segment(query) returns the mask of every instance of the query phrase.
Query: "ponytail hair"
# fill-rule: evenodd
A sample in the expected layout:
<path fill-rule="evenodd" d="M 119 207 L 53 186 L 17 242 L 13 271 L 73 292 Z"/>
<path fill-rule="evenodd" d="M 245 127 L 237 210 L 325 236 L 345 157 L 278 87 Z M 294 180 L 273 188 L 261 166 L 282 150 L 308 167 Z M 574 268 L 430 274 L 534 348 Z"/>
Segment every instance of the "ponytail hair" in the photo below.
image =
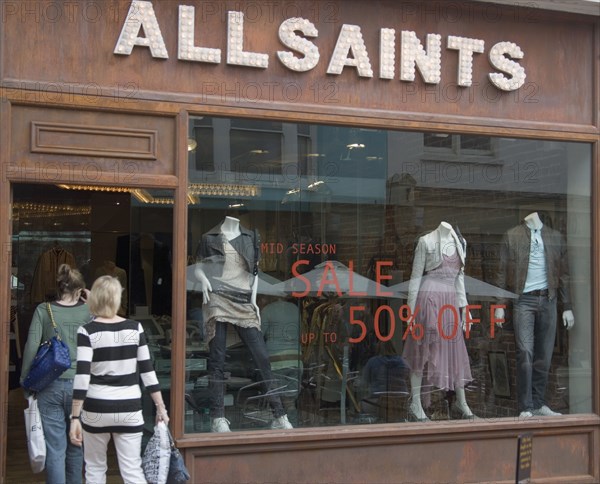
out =
<path fill-rule="evenodd" d="M 73 269 L 67 264 L 61 264 L 58 269 L 56 283 L 57 281 L 57 298 L 61 299 L 64 295 L 69 294 L 73 297 L 79 291 L 83 290 L 85 287 L 85 282 L 81 274 L 77 269 Z"/>

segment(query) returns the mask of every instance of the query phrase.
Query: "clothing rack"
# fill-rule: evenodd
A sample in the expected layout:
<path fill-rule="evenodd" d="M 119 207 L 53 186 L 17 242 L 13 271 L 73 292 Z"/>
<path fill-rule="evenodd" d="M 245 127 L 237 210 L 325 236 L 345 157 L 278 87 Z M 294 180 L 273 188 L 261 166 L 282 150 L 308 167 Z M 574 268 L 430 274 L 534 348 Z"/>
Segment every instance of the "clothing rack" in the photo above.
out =
<path fill-rule="evenodd" d="M 320 384 L 332 373 L 337 377 L 340 383 L 340 417 L 341 423 L 346 423 L 346 412 L 345 405 L 347 396 L 350 400 L 356 412 L 360 412 L 360 406 L 352 390 L 348 385 L 349 363 L 349 334 L 346 322 L 344 320 L 344 308 L 337 298 L 331 298 L 325 302 L 319 303 L 312 301 L 305 301 L 303 307 L 302 329 L 305 334 L 315 335 L 315 339 L 310 339 L 303 353 L 304 367 L 309 367 L 311 363 L 318 363 L 316 379 L 318 383 L 316 397 L 318 401 L 323 401 L 323 395 L 324 385 Z M 331 333 L 336 333 L 336 342 L 326 341 L 326 333 L 330 338 Z"/>

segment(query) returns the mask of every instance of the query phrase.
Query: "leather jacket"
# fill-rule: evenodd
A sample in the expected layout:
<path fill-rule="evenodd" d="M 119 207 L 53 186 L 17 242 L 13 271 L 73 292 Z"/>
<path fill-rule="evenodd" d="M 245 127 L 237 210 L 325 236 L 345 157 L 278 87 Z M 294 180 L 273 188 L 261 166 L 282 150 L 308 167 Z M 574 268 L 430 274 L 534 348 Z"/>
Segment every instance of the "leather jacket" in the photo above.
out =
<path fill-rule="evenodd" d="M 496 279 L 496 284 L 503 289 L 522 295 L 526 280 L 529 263 L 531 232 L 527 224 L 523 223 L 505 232 L 500 249 L 500 263 Z M 570 296 L 568 263 L 566 245 L 562 236 L 559 232 L 544 225 L 541 230 L 541 236 L 543 241 L 546 264 L 548 297 L 553 301 L 558 296 L 563 305 L 563 310 L 572 310 Z M 506 300 L 500 299 L 500 303 L 506 303 Z"/>
<path fill-rule="evenodd" d="M 223 269 L 225 260 L 225 254 L 223 244 L 223 236 L 221 232 L 221 223 L 203 235 L 196 252 L 196 258 L 198 262 L 202 263 L 202 267 L 207 277 L 212 281 L 214 277 L 221 277 L 223 273 Z M 236 251 L 242 258 L 245 262 L 248 272 L 256 276 L 258 273 L 258 264 L 260 256 L 260 239 L 257 230 L 251 231 L 240 225 L 241 234 L 235 238 L 229 241 Z"/>

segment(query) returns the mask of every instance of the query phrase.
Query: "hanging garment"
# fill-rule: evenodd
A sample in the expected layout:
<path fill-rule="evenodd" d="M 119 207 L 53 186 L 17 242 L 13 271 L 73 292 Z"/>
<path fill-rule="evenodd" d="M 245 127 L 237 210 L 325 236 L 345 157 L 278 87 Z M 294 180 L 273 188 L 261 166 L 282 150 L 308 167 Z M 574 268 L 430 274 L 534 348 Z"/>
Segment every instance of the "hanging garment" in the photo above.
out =
<path fill-rule="evenodd" d="M 37 304 L 55 296 L 56 286 L 56 280 L 58 269 L 61 264 L 68 264 L 72 269 L 76 269 L 76 264 L 75 257 L 69 252 L 60 247 L 54 247 L 41 255 L 38 259 L 34 273 L 31 291 L 31 304 Z"/>

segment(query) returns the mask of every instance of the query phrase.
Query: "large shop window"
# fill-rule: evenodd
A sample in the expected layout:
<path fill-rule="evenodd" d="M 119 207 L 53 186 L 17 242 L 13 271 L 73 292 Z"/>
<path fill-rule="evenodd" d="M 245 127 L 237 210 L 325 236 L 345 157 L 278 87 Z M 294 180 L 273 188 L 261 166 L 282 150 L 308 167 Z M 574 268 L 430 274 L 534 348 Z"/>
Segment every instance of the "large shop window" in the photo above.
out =
<path fill-rule="evenodd" d="M 185 432 L 192 433 L 215 431 L 449 420 L 558 418 L 562 415 L 592 411 L 591 326 L 591 148 L 588 144 L 269 122 L 257 120 L 198 117 L 190 120 L 187 299 L 186 404 Z"/>

